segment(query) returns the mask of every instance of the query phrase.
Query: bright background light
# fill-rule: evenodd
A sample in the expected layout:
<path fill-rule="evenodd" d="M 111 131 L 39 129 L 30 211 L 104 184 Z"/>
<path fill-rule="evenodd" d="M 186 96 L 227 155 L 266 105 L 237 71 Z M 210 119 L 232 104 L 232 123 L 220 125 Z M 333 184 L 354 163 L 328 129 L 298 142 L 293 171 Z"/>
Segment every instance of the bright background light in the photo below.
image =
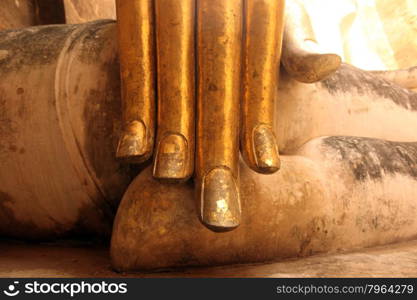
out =
<path fill-rule="evenodd" d="M 417 65 L 417 0 L 302 0 L 310 16 L 318 42 L 323 50 L 341 55 L 345 61 L 363 69 L 372 70 L 395 69 Z"/>

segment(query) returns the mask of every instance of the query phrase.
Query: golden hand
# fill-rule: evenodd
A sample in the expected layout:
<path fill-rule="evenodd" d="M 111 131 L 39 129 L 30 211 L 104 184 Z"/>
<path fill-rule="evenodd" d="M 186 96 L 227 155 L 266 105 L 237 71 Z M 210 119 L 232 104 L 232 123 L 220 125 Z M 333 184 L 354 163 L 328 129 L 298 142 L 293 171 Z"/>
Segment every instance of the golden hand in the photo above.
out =
<path fill-rule="evenodd" d="M 120 140 L 117 156 L 133 162 L 141 162 L 148 159 L 153 152 L 155 139 L 154 177 L 160 180 L 172 182 L 186 181 L 194 173 L 196 185 L 196 198 L 199 216 L 203 223 L 213 230 L 222 231 L 231 230 L 239 225 L 241 216 L 238 183 L 239 143 L 246 163 L 256 172 L 270 174 L 277 171 L 280 166 L 279 154 L 274 132 L 274 103 L 276 98 L 284 23 L 284 0 L 117 0 L 125 129 Z M 284 50 L 284 64 L 291 75 L 300 80 L 308 77 L 311 72 L 317 75 L 315 81 L 327 74 L 321 73 L 320 64 L 308 64 L 307 73 L 302 72 L 303 63 L 326 57 L 318 53 L 312 60 L 308 50 L 304 50 L 304 41 L 310 39 L 308 31 L 296 30 L 299 10 L 291 8 L 286 27 L 288 45 Z M 157 101 L 157 127 L 154 121 Z M 302 43 L 296 43 L 297 39 L 302 39 Z M 158 131 L 154 138 L 155 126 Z"/>

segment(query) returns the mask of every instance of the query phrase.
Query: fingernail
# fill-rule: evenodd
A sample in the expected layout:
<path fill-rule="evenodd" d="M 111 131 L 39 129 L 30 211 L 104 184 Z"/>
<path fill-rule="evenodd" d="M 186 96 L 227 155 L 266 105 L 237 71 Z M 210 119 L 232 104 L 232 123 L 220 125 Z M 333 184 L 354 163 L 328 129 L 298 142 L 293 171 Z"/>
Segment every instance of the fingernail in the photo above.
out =
<path fill-rule="evenodd" d="M 158 179 L 164 180 L 183 181 L 187 179 L 192 174 L 187 174 L 187 154 L 188 146 L 187 141 L 184 136 L 177 134 L 170 134 L 162 138 L 159 143 L 156 155 L 154 168 L 153 172 L 153 176 Z"/>
<path fill-rule="evenodd" d="M 203 182 L 201 194 L 201 217 L 203 224 L 213 231 L 220 232 L 229 231 L 239 226 L 241 217 L 241 208 L 238 189 L 235 178 L 233 176 L 230 170 L 225 168 L 215 168 L 208 173 L 203 179 Z"/>
<path fill-rule="evenodd" d="M 146 137 L 146 128 L 142 121 L 131 121 L 125 128 L 120 139 L 116 154 L 116 158 L 122 158 L 130 161 L 131 162 L 141 162 L 148 157 L 143 157 L 147 154 L 146 151 L 147 142 Z"/>
<path fill-rule="evenodd" d="M 260 125 L 255 128 L 253 135 L 253 142 L 255 158 L 256 163 L 257 167 L 257 171 L 266 174 L 271 174 L 279 170 L 280 166 L 280 160 L 276 140 L 275 136 L 271 127 L 264 125 Z"/>

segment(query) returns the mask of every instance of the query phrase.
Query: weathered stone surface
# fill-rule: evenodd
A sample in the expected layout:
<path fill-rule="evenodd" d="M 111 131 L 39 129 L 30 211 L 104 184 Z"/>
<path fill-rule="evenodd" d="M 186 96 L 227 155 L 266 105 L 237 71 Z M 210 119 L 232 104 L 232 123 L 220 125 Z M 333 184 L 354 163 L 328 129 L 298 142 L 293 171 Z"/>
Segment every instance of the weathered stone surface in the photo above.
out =
<path fill-rule="evenodd" d="M 351 137 L 324 137 L 305 144 L 295 156 L 282 156 L 282 169 L 278 173 L 267 176 L 260 176 L 242 165 L 240 187 L 243 213 L 241 226 L 234 231 L 220 234 L 213 233 L 199 223 L 195 207 L 193 188 L 191 184 L 176 185 L 162 184 L 152 179 L 150 170 L 141 173 L 130 186 L 121 203 L 114 225 L 111 252 L 114 267 L 119 270 L 132 270 L 165 268 L 198 265 L 218 265 L 238 263 L 261 262 L 277 259 L 306 256 L 319 253 L 380 245 L 417 237 L 416 205 L 417 193 L 417 178 L 414 170 L 417 159 L 417 144 L 389 143 L 374 139 Z M 390 153 L 402 158 L 389 161 L 387 157 Z"/>
<path fill-rule="evenodd" d="M 131 179 L 129 168 L 115 160 L 115 151 L 120 115 L 120 93 L 116 45 L 113 41 L 115 33 L 114 23 L 106 21 L 77 26 L 71 25 L 33 27 L 26 29 L 0 32 L 0 229 L 0 235 L 31 239 L 52 238 L 75 233 L 91 233 L 108 236 L 115 210 L 124 191 Z"/>
<path fill-rule="evenodd" d="M 372 137 L 396 141 L 412 142 L 417 140 L 417 93 L 395 84 L 374 73 L 361 70 L 344 63 L 336 72 L 323 81 L 312 84 L 305 84 L 297 82 L 283 72 L 280 81 L 280 92 L 277 101 L 277 109 L 276 130 L 279 148 L 282 153 L 290 154 L 297 150 L 303 144 L 315 137 L 341 135 Z"/>

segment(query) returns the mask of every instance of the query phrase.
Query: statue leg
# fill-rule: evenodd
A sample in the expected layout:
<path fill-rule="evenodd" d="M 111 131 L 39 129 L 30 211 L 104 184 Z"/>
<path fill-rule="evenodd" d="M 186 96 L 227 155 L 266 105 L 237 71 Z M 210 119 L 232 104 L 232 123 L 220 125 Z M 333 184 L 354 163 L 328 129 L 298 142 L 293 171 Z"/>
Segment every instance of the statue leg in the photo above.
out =
<path fill-rule="evenodd" d="M 121 271 L 154 269 L 189 266 L 208 266 L 241 263 L 263 262 L 332 251 L 348 250 L 385 244 L 415 238 L 417 231 L 416 209 L 417 189 L 417 143 L 402 143 L 366 138 L 333 136 L 315 139 L 308 143 L 293 156 L 282 156 L 282 169 L 277 173 L 267 176 L 261 176 L 241 164 L 241 176 L 242 222 L 240 227 L 231 232 L 216 234 L 201 225 L 196 217 L 192 184 L 166 185 L 154 180 L 149 169 L 140 174 L 131 184 L 122 201 L 114 224 L 111 248 L 111 255 L 114 268 Z"/>

